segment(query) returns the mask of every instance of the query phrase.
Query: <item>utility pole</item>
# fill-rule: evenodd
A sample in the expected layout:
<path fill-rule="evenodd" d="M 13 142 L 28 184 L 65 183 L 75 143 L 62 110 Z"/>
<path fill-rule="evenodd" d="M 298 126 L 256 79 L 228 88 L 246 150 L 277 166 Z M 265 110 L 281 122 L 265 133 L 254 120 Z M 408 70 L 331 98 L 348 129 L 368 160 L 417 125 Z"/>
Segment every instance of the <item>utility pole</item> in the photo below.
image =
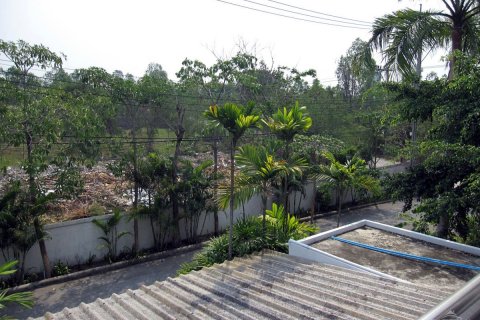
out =
<path fill-rule="evenodd" d="M 415 163 L 417 144 L 417 121 L 415 118 L 412 122 L 412 144 L 413 150 L 412 152 L 410 166 L 413 167 L 414 161 Z M 417 79 L 414 85 L 417 90 L 419 88 L 419 84 L 421 80 L 421 76 L 422 54 L 422 47 L 420 47 L 417 56 L 416 71 Z M 422 12 L 422 4 L 420 4 L 420 10 L 418 11 Z"/>

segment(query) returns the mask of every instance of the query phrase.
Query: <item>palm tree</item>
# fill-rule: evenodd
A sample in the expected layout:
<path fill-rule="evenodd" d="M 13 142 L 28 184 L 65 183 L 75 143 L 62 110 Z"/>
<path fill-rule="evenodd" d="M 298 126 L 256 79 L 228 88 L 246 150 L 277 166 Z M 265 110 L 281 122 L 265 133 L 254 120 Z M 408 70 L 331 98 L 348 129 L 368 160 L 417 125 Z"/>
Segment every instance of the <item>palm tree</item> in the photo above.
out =
<path fill-rule="evenodd" d="M 264 237 L 266 230 L 266 217 L 267 201 L 270 194 L 271 196 L 274 182 L 280 178 L 281 172 L 286 170 L 285 161 L 279 161 L 275 160 L 274 156 L 266 147 L 262 146 L 245 145 L 239 149 L 236 160 L 241 170 L 239 175 L 236 178 L 238 188 L 244 190 L 243 194 L 249 198 L 254 194 L 260 194 L 262 202 L 261 210 L 263 217 L 262 227 Z"/>
<path fill-rule="evenodd" d="M 279 109 L 274 115 L 263 120 L 263 121 L 270 130 L 273 133 L 281 140 L 285 143 L 284 155 L 285 161 L 290 161 L 290 144 L 293 142 L 294 138 L 297 134 L 304 133 L 312 126 L 312 118 L 308 115 L 306 106 L 299 107 L 298 100 L 293 107 L 289 111 L 285 106 L 283 109 Z M 288 175 L 286 175 L 284 181 L 284 206 L 288 212 Z"/>
<path fill-rule="evenodd" d="M 417 60 L 422 51 L 433 51 L 451 46 L 451 52 L 454 53 L 456 49 L 466 53 L 478 53 L 480 46 L 480 26 L 478 16 L 480 9 L 479 1 L 473 0 L 442 0 L 447 10 L 443 11 L 417 11 L 410 9 L 400 10 L 376 19 L 373 25 L 371 38 L 369 42 L 371 48 L 381 50 L 385 56 L 386 68 L 394 67 L 404 76 L 412 75 Z M 449 78 L 453 77 L 455 58 L 453 54 L 450 59 L 450 67 Z"/>
<path fill-rule="evenodd" d="M 230 159 L 231 163 L 230 170 L 230 210 L 229 233 L 229 260 L 232 256 L 233 226 L 234 194 L 234 173 L 235 165 L 234 161 L 235 155 L 235 150 L 239 139 L 243 136 L 247 129 L 252 128 L 259 125 L 259 116 L 253 113 L 253 104 L 249 104 L 246 106 L 237 105 L 232 103 L 227 103 L 222 106 L 212 105 L 203 115 L 218 125 L 224 127 L 230 134 L 231 140 Z"/>
<path fill-rule="evenodd" d="M 326 182 L 336 193 L 337 215 L 337 227 L 340 227 L 340 221 L 342 202 L 346 194 L 349 189 L 364 189 L 376 194 L 379 192 L 379 181 L 371 176 L 368 171 L 366 162 L 355 155 L 351 160 L 347 160 L 345 164 L 340 163 L 331 152 L 326 152 L 322 155 L 331 163 L 328 165 L 320 165 L 319 170 L 320 173 L 317 178 L 321 182 Z"/>

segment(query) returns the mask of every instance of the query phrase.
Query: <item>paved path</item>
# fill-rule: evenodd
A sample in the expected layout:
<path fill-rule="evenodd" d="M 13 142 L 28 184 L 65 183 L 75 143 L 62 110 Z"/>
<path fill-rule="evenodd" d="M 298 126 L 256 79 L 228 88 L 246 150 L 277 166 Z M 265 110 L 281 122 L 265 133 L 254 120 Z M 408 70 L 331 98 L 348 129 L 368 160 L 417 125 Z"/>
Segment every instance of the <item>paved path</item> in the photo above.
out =
<path fill-rule="evenodd" d="M 403 206 L 403 202 L 397 202 L 395 203 L 385 203 L 375 206 L 371 206 L 360 209 L 348 211 L 349 210 L 342 210 L 341 214 L 340 225 L 346 225 L 361 220 L 366 219 L 379 222 L 390 225 L 396 225 L 399 223 L 405 221 L 400 216 Z M 334 214 L 323 218 L 316 219 L 316 225 L 320 228 L 320 232 L 327 231 L 337 227 L 337 215 Z"/>
<path fill-rule="evenodd" d="M 29 316 L 36 317 L 44 315 L 48 311 L 54 313 L 60 311 L 66 307 L 75 307 L 82 302 L 89 303 L 98 298 L 106 298 L 115 293 L 119 294 L 124 292 L 128 289 L 136 289 L 143 284 L 148 285 L 174 275 L 180 264 L 190 260 L 198 250 L 191 252 L 155 261 L 135 265 L 103 274 L 88 277 L 71 281 L 65 283 L 48 286 L 34 290 L 35 306 L 30 310 L 22 309 L 15 306 L 11 306 L 4 309 L 5 313 L 23 320 Z M 342 212 L 341 226 L 350 223 L 363 219 L 367 219 L 393 225 L 403 221 L 399 216 L 403 203 L 387 203 L 361 209 Z M 336 214 L 316 220 L 322 232 L 336 227 Z"/>
<path fill-rule="evenodd" d="M 98 298 L 108 298 L 114 293 L 120 294 L 124 292 L 128 289 L 136 289 L 142 285 L 149 285 L 157 281 L 165 280 L 167 277 L 174 276 L 180 264 L 191 260 L 194 254 L 200 250 L 198 250 L 163 259 L 138 264 L 106 273 L 39 288 L 34 290 L 35 305 L 31 310 L 21 308 L 16 306 L 10 306 L 2 310 L 7 314 L 15 317 L 19 319 L 24 319 L 28 317 L 39 317 L 43 315 L 48 311 L 53 313 L 61 311 L 64 307 L 76 307 L 82 302 L 88 303 L 92 302 Z"/>

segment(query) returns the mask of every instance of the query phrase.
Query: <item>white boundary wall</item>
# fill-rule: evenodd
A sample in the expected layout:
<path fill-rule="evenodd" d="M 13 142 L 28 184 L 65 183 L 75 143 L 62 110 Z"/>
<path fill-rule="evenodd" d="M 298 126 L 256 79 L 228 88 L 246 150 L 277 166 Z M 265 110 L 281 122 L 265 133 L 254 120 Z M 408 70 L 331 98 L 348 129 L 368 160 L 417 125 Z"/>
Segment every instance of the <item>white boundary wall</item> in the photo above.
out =
<path fill-rule="evenodd" d="M 84 264 L 91 256 L 95 255 L 94 261 L 102 260 L 107 250 L 99 247 L 103 242 L 97 238 L 104 235 L 92 222 L 93 219 L 107 219 L 112 215 L 103 215 L 47 225 L 45 228 L 51 238 L 46 241 L 47 252 L 52 266 L 59 261 L 71 265 Z M 290 212 L 293 212 L 293 206 L 295 201 L 297 210 L 300 201 L 300 209 L 307 210 L 311 208 L 313 199 L 313 184 L 309 182 L 306 186 L 306 194 L 304 198 L 300 193 L 293 193 L 290 198 Z M 149 218 L 139 220 L 139 249 L 151 249 L 154 245 Z M 38 245 L 37 243 L 27 254 L 26 263 L 26 273 L 43 272 L 43 266 Z M 118 232 L 127 231 L 132 233 L 120 239 L 117 248 L 118 254 L 126 247 L 131 249 L 133 241 L 133 222 L 128 222 L 125 216 L 117 227 Z M 201 214 L 197 235 L 203 235 L 214 234 L 214 224 L 213 213 L 209 213 L 205 220 L 205 213 Z M 244 206 L 246 216 L 260 215 L 261 201 L 260 196 L 253 196 Z M 219 212 L 219 230 L 225 230 L 228 225 L 228 210 Z M 244 208 L 240 207 L 234 211 L 234 221 L 242 217 Z M 180 238 L 185 240 L 185 222 L 181 220 L 180 225 Z M 395 171 L 404 169 L 404 165 L 396 165 L 384 168 L 388 173 L 392 167 Z M 271 208 L 271 199 L 266 207 Z M 0 258 L 1 263 L 4 258 Z"/>
<path fill-rule="evenodd" d="M 366 267 L 315 248 L 311 246 L 311 244 L 360 228 L 365 226 L 386 231 L 404 236 L 460 251 L 478 256 L 480 256 L 480 248 L 475 247 L 435 237 L 404 229 L 399 228 L 368 220 L 362 220 L 357 222 L 305 238 L 301 240 L 289 240 L 289 254 L 295 256 L 319 262 L 333 265 L 354 270 L 372 274 L 378 276 L 396 280 L 402 282 L 406 281 L 378 271 L 374 269 Z"/>

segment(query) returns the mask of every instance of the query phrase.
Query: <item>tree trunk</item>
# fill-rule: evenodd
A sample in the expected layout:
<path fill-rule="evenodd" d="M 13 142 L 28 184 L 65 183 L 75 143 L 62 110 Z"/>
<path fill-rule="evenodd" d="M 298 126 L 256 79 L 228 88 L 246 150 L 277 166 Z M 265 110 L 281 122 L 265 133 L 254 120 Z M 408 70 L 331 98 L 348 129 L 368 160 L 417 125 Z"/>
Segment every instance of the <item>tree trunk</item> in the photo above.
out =
<path fill-rule="evenodd" d="M 33 149 L 33 143 L 31 135 L 29 132 L 28 127 L 26 127 L 25 134 L 26 137 L 27 153 L 29 184 L 29 204 L 32 208 L 35 204 L 36 200 L 36 194 L 35 179 L 33 170 L 33 166 L 34 166 L 32 153 Z M 44 272 L 45 278 L 50 278 L 51 274 L 51 269 L 48 254 L 43 236 L 41 225 L 38 215 L 34 219 L 34 227 L 36 235 L 38 241 L 43 264 L 44 266 Z"/>
<path fill-rule="evenodd" d="M 233 257 L 233 235 L 234 213 L 234 171 L 235 167 L 234 160 L 236 144 L 236 142 L 233 138 L 231 143 L 230 158 L 231 162 L 230 171 L 230 204 L 229 235 L 229 242 L 228 257 L 230 261 Z"/>
<path fill-rule="evenodd" d="M 23 284 L 25 271 L 25 263 L 26 255 L 27 251 L 24 250 L 22 253 L 22 256 L 21 265 L 18 271 L 17 272 L 17 285 L 19 285 Z"/>
<path fill-rule="evenodd" d="M 38 240 L 40 250 L 43 264 L 44 266 L 44 270 L 45 278 L 50 278 L 51 276 L 51 269 L 48 255 L 46 247 L 41 228 L 40 222 L 38 217 L 35 217 L 34 221 L 34 225 L 36 236 Z"/>
<path fill-rule="evenodd" d="M 448 78 L 450 81 L 454 77 L 456 72 L 455 69 L 455 65 L 456 59 L 453 54 L 454 54 L 456 49 L 462 51 L 462 46 L 463 28 L 463 24 L 462 22 L 454 21 L 453 26 L 452 33 L 451 31 L 452 51 L 452 55 L 450 61 L 450 67 L 449 71 Z"/>
<path fill-rule="evenodd" d="M 266 212 L 267 200 L 267 196 L 265 192 L 262 192 L 261 198 L 262 202 L 262 208 L 261 208 L 263 220 L 262 221 L 262 237 L 265 242 L 266 238 Z"/>
<path fill-rule="evenodd" d="M 339 189 L 337 189 L 337 229 L 340 226 L 341 210 L 343 194 L 343 193 L 344 192 Z"/>
<path fill-rule="evenodd" d="M 214 195 L 217 196 L 218 188 L 217 180 L 218 168 L 218 141 L 216 137 L 215 138 L 213 146 L 214 167 L 214 176 L 215 180 L 214 185 Z M 215 203 L 213 212 L 214 218 L 214 236 L 218 236 L 219 230 L 218 208 L 216 204 Z"/>
<path fill-rule="evenodd" d="M 448 212 L 441 212 L 440 214 L 439 221 L 437 225 L 436 231 L 437 237 L 444 238 L 445 240 L 448 236 L 449 226 L 449 216 Z"/>
<path fill-rule="evenodd" d="M 310 219 L 312 224 L 314 223 L 314 219 L 316 206 L 316 200 L 317 190 L 316 181 L 314 178 L 313 183 L 313 194 L 311 208 L 311 212 Z"/>
<path fill-rule="evenodd" d="M 175 132 L 176 136 L 176 142 L 174 155 L 172 163 L 172 183 L 173 187 L 171 192 L 172 208 L 172 216 L 174 221 L 175 229 L 176 234 L 174 238 L 174 243 L 178 244 L 180 239 L 180 228 L 179 211 L 179 207 L 178 198 L 176 192 L 177 181 L 178 171 L 178 159 L 180 155 L 180 147 L 184 136 L 185 130 L 183 126 L 183 121 L 185 110 L 177 104 L 176 108 L 177 112 L 177 123 Z"/>
<path fill-rule="evenodd" d="M 133 106 L 130 106 L 130 114 L 132 121 L 132 126 L 131 133 L 132 137 L 133 153 L 133 168 L 134 190 L 133 212 L 134 236 L 134 244 L 133 249 L 135 256 L 139 250 L 139 232 L 137 214 L 139 198 L 138 168 L 138 149 L 136 137 L 136 132 L 137 128 L 136 124 L 136 112 L 138 109 L 133 111 Z"/>

